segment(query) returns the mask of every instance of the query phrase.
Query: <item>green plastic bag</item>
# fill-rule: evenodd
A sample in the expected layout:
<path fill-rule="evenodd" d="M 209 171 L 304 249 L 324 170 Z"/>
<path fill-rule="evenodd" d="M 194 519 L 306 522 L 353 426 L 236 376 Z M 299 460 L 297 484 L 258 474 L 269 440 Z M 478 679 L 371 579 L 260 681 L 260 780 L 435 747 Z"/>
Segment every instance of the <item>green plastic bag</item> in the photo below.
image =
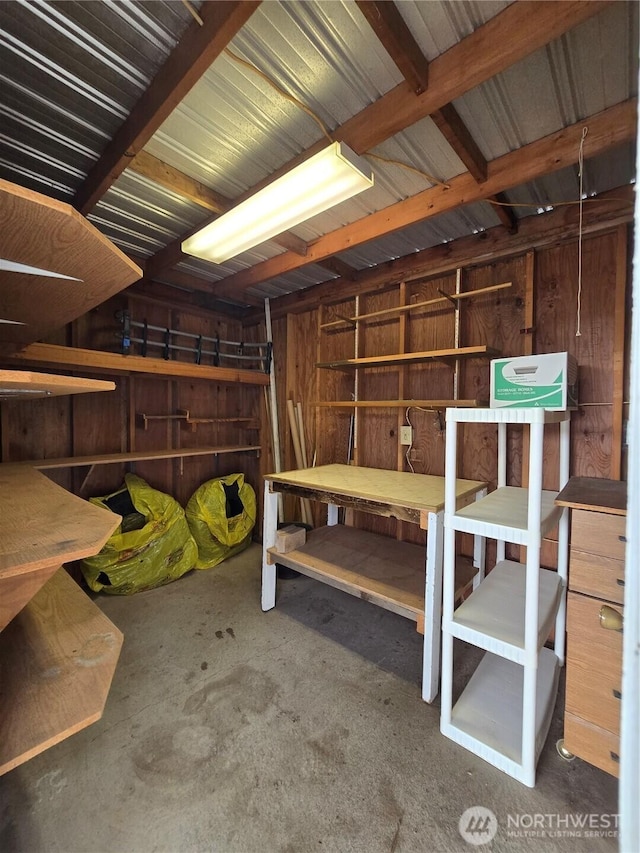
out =
<path fill-rule="evenodd" d="M 111 594 L 126 595 L 163 585 L 179 578 L 194 567 L 197 559 L 197 546 L 191 535 L 182 508 L 174 498 L 151 487 L 141 478 L 132 474 L 125 474 L 125 489 L 104 497 L 91 498 L 90 502 L 109 509 L 108 502 L 128 490 L 136 514 L 125 518 L 98 554 L 82 561 L 82 571 L 89 586 L 94 592 L 103 591 Z M 136 526 L 136 515 L 143 526 L 138 529 L 128 529 L 132 522 Z"/>
<path fill-rule="evenodd" d="M 202 569 L 210 568 L 249 546 L 256 519 L 256 499 L 254 489 L 244 479 L 244 475 L 240 473 L 210 480 L 202 484 L 193 494 L 187 504 L 185 512 L 191 533 L 198 547 L 198 557 L 195 568 Z"/>

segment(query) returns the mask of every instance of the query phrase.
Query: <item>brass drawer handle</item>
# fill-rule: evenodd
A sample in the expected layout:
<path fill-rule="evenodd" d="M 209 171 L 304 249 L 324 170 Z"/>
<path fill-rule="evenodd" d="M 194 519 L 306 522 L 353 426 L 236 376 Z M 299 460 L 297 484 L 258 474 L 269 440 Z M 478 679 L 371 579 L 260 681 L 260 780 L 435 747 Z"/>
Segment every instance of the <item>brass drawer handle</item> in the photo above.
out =
<path fill-rule="evenodd" d="M 612 691 L 614 698 L 621 700 L 622 696 L 620 691 L 614 688 Z"/>
<path fill-rule="evenodd" d="M 604 629 L 622 632 L 623 628 L 623 617 L 621 613 L 608 605 L 602 605 L 599 612 L 599 618 L 600 626 Z"/>

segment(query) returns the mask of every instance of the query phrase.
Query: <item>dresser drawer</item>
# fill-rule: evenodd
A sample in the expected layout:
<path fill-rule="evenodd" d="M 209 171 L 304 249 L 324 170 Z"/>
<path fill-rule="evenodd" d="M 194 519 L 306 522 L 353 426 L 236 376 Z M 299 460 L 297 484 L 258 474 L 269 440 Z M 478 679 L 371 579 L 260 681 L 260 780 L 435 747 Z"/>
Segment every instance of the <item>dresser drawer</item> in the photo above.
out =
<path fill-rule="evenodd" d="M 605 729 L 615 733 L 619 732 L 620 702 L 622 675 L 622 636 L 620 632 L 601 628 L 599 616 L 603 601 L 571 592 L 568 596 L 567 615 L 567 631 L 566 710 Z"/>
<path fill-rule="evenodd" d="M 569 575 L 569 589 L 621 604 L 624 599 L 624 564 L 622 560 L 584 552 L 577 546 L 572 546 L 570 552 Z"/>
<path fill-rule="evenodd" d="M 616 559 L 625 560 L 625 544 L 626 516 L 613 515 L 582 510 L 572 509 L 571 540 L 572 547 L 586 553 L 590 553 Z"/>
<path fill-rule="evenodd" d="M 566 713 L 564 720 L 564 745 L 570 752 L 616 777 L 619 775 L 619 762 L 620 744 L 618 736 L 587 721 L 570 713 Z"/>

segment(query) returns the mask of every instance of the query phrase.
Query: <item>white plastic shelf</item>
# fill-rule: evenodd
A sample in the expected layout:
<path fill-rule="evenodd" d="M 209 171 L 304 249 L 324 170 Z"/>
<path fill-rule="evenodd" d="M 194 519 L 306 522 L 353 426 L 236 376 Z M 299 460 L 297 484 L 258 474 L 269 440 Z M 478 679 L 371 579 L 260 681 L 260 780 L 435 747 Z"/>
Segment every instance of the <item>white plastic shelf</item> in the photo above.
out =
<path fill-rule="evenodd" d="M 528 509 L 529 489 L 503 485 L 485 497 L 468 505 L 451 516 L 445 516 L 445 525 L 450 525 L 457 531 L 527 546 L 537 533 L 528 529 Z M 558 492 L 544 490 L 541 494 L 541 518 L 539 538 L 557 526 L 563 510 L 554 503 Z"/>
<path fill-rule="evenodd" d="M 443 734 L 499 769 L 532 788 L 535 783 L 535 766 L 528 768 L 522 765 L 522 712 L 524 669 L 519 665 L 487 652 L 452 711 L 451 722 L 440 726 Z M 542 648 L 537 669 L 535 755 L 537 760 L 547 735 L 555 702 L 559 672 L 559 662 L 553 651 Z"/>
<path fill-rule="evenodd" d="M 559 423 L 570 420 L 571 411 L 552 411 L 541 408 L 478 408 L 471 412 L 460 410 L 451 413 L 447 412 L 447 419 L 460 423 L 527 424 L 541 423 L 546 424 Z"/>
<path fill-rule="evenodd" d="M 455 612 L 452 620 L 445 620 L 444 627 L 456 637 L 516 663 L 525 664 L 525 601 L 526 567 L 519 563 L 505 560 L 496 565 L 485 579 L 471 595 Z M 544 569 L 539 572 L 538 595 L 538 645 L 536 652 L 541 648 L 548 637 L 559 606 L 563 589 L 562 580 L 556 572 Z"/>

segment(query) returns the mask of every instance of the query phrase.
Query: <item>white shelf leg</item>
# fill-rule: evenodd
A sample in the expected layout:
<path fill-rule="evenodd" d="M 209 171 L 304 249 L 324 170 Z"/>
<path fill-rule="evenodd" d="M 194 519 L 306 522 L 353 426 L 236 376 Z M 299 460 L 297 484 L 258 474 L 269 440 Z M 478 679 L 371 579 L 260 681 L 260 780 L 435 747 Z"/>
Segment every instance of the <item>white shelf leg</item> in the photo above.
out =
<path fill-rule="evenodd" d="M 262 583 L 261 605 L 264 612 L 275 607 L 276 589 L 276 565 L 268 562 L 267 548 L 275 546 L 278 516 L 278 493 L 271 490 L 271 485 L 269 481 L 265 481 L 264 488 L 263 521 Z"/>
<path fill-rule="evenodd" d="M 338 505 L 329 503 L 327 506 L 327 526 L 333 526 L 337 525 L 338 521 Z"/>
<path fill-rule="evenodd" d="M 442 597 L 443 529 L 444 512 L 428 514 L 428 521 L 426 555 L 425 612 L 423 659 L 422 698 L 427 702 L 431 702 L 437 697 L 439 676 Z"/>

